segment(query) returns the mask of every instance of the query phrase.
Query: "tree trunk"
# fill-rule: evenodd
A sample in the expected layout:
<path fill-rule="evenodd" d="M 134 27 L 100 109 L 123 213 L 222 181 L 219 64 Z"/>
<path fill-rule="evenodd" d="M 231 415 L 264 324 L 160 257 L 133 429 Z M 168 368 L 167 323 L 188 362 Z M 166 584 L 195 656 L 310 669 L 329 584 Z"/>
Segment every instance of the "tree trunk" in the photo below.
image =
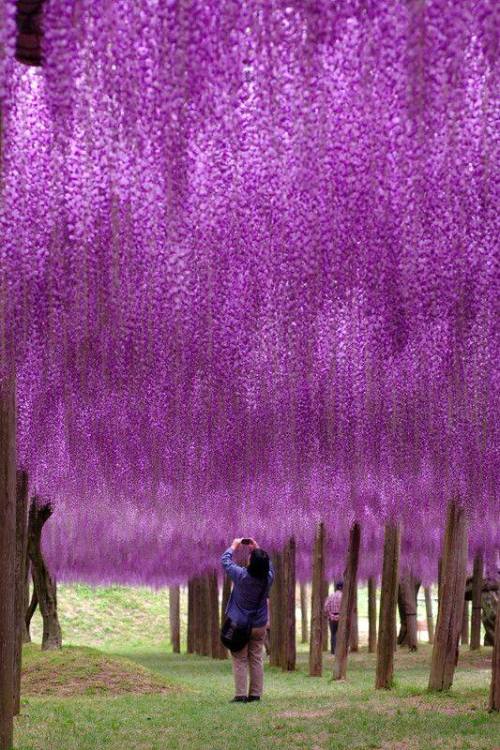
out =
<path fill-rule="evenodd" d="M 356 583 L 356 585 L 354 596 L 354 606 L 353 610 L 350 637 L 350 652 L 359 652 L 359 635 L 358 612 L 358 588 Z"/>
<path fill-rule="evenodd" d="M 284 610 L 283 603 L 284 603 L 283 588 L 283 558 L 282 553 L 276 552 L 273 556 L 273 565 L 275 573 L 274 582 L 270 594 L 270 666 L 281 666 L 282 661 Z"/>
<path fill-rule="evenodd" d="M 15 571 L 15 621 L 16 625 L 15 638 L 14 683 L 14 716 L 20 713 L 21 668 L 22 662 L 22 654 L 23 632 L 25 628 L 24 591 L 26 558 L 27 554 L 27 522 L 28 500 L 28 478 L 25 471 L 18 471 L 16 487 L 16 548 Z"/>
<path fill-rule="evenodd" d="M 28 526 L 28 549 L 32 570 L 34 586 L 43 621 L 42 650 L 54 650 L 62 647 L 62 636 L 57 613 L 57 592 L 55 579 L 51 577 L 45 562 L 41 549 L 41 538 L 43 527 L 52 514 L 52 505 L 48 502 L 40 502 L 37 498 L 33 498 L 30 506 Z"/>
<path fill-rule="evenodd" d="M 227 651 L 223 646 L 220 639 L 220 627 L 219 590 L 217 573 L 214 569 L 209 575 L 208 581 L 209 585 L 209 605 L 211 653 L 212 658 L 219 659 L 223 659 L 227 658 Z"/>
<path fill-rule="evenodd" d="M 500 592 L 498 592 L 495 631 L 494 645 L 492 657 L 492 673 L 490 693 L 489 706 L 490 711 L 500 711 Z"/>
<path fill-rule="evenodd" d="M 301 617 L 301 643 L 304 644 L 308 642 L 308 626 L 307 603 L 307 593 L 306 584 L 302 583 L 300 585 L 300 595 Z"/>
<path fill-rule="evenodd" d="M 451 687 L 458 656 L 459 641 L 465 592 L 467 552 L 467 523 L 464 509 L 453 501 L 449 504 L 443 550 L 441 580 L 441 598 L 439 606 L 438 617 L 433 647 L 429 690 L 445 690 Z"/>
<path fill-rule="evenodd" d="M 401 578 L 398 590 L 398 605 L 400 613 L 401 627 L 399 636 L 397 642 L 401 645 L 407 645 L 410 651 L 416 651 L 418 646 L 417 623 L 417 600 L 418 590 L 420 583 L 416 581 L 410 573 Z"/>
<path fill-rule="evenodd" d="M 187 634 L 187 654 L 193 654 L 195 651 L 195 614 L 194 610 L 195 606 L 195 580 L 192 578 L 188 580 L 188 611 Z"/>
<path fill-rule="evenodd" d="M 225 574 L 224 574 L 222 594 L 221 613 L 221 624 L 225 621 L 226 616 L 225 614 L 228 602 L 230 597 L 231 591 L 231 579 Z"/>
<path fill-rule="evenodd" d="M 323 617 L 322 596 L 322 584 L 324 579 L 325 557 L 325 528 L 323 522 L 319 523 L 316 531 L 313 550 L 312 573 L 311 608 L 310 644 L 309 655 L 309 672 L 310 676 L 322 676 L 322 621 Z"/>
<path fill-rule="evenodd" d="M 474 559 L 473 570 L 472 593 L 472 610 L 471 627 L 470 650 L 478 650 L 481 645 L 480 641 L 481 633 L 481 616 L 482 606 L 481 602 L 482 596 L 483 570 L 483 558 L 481 554 L 477 554 Z"/>
<path fill-rule="evenodd" d="M 281 664 L 283 671 L 294 671 L 296 666 L 296 575 L 295 571 L 296 557 L 296 545 L 295 538 L 291 537 L 284 546 L 283 555 L 283 614 L 284 616 L 282 662 Z"/>
<path fill-rule="evenodd" d="M 371 577 L 368 580 L 368 617 L 369 623 L 368 646 L 368 653 L 375 653 L 377 641 L 376 618 L 376 583 L 375 578 Z"/>
<path fill-rule="evenodd" d="M 177 585 L 173 585 L 169 587 L 169 615 L 170 635 L 170 639 L 173 653 L 180 653 L 180 587 Z"/>
<path fill-rule="evenodd" d="M 25 620 L 26 631 L 28 635 L 29 641 L 31 643 L 30 629 L 31 621 L 34 614 L 38 605 L 38 599 L 36 590 L 33 584 L 32 594 L 30 602 L 26 611 Z"/>
<path fill-rule="evenodd" d="M 15 382 L 13 378 L 6 383 L 0 383 L 0 750 L 11 750 L 13 739 L 13 702 L 15 634 L 15 584 L 16 520 L 16 467 Z M 0 112 L 0 151 L 1 149 L 1 110 Z"/>
<path fill-rule="evenodd" d="M 29 626 L 33 612 L 28 619 L 28 612 L 30 605 L 30 584 L 31 566 L 28 554 L 26 554 L 24 569 L 23 596 L 23 625 L 22 634 L 23 644 L 32 642 L 29 630 Z"/>
<path fill-rule="evenodd" d="M 385 527 L 382 577 L 381 588 L 378 641 L 377 648 L 377 659 L 375 688 L 380 689 L 391 689 L 393 681 L 394 657 L 394 650 L 396 635 L 396 614 L 398 587 L 400 546 L 400 524 L 387 523 Z"/>
<path fill-rule="evenodd" d="M 203 639 L 201 623 L 201 581 L 199 576 L 194 578 L 193 597 L 193 621 L 194 643 L 194 651 L 197 655 L 201 655 L 202 649 L 202 641 Z"/>
<path fill-rule="evenodd" d="M 322 621 L 322 649 L 326 654 L 329 650 L 329 627 L 328 618 L 324 611 L 324 605 L 329 594 L 329 584 L 328 580 L 324 579 L 322 583 L 322 610 L 323 614 Z M 326 548 L 326 534 L 325 536 L 325 550 Z"/>
<path fill-rule="evenodd" d="M 469 645 L 469 605 L 468 601 L 464 601 L 462 622 L 461 635 L 461 645 Z"/>
<path fill-rule="evenodd" d="M 338 628 L 333 675 L 334 680 L 346 679 L 348 654 L 355 601 L 361 532 L 360 523 L 354 523 L 350 531 L 347 565 L 344 576 L 344 584 Z"/>
<path fill-rule="evenodd" d="M 427 626 L 428 636 L 428 642 L 432 645 L 434 638 L 434 624 L 432 602 L 432 598 L 431 591 L 430 587 L 424 587 L 424 591 L 426 611 Z"/>

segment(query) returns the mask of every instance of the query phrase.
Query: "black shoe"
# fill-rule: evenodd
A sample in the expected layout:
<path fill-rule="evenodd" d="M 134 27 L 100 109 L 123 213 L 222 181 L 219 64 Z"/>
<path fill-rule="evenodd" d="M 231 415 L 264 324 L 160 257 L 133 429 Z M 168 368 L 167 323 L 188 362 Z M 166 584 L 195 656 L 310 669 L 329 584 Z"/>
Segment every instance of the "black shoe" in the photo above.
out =
<path fill-rule="evenodd" d="M 250 696 L 247 698 L 247 702 L 261 701 L 260 700 L 260 696 Z"/>
<path fill-rule="evenodd" d="M 245 696 L 236 696 L 229 702 L 247 702 L 249 699 Z"/>

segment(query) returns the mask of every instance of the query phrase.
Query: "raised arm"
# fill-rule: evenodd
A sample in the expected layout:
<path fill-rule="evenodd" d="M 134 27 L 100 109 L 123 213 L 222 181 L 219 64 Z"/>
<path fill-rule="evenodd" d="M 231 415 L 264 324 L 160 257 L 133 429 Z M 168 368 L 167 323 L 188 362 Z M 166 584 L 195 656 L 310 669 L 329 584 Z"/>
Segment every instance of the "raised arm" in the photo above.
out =
<path fill-rule="evenodd" d="M 222 554 L 221 561 L 222 566 L 226 573 L 233 582 L 238 582 L 244 573 L 244 568 L 236 564 L 233 560 L 233 553 L 240 543 L 240 539 L 235 539 L 230 547 Z"/>

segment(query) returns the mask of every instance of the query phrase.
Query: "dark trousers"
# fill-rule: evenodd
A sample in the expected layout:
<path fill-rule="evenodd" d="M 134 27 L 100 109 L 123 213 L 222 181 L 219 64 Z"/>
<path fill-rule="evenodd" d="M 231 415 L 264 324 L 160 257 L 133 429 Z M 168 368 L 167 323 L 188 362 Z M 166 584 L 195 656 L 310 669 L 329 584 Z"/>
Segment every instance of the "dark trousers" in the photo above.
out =
<path fill-rule="evenodd" d="M 338 621 L 335 621 L 329 620 L 329 624 L 331 637 L 331 653 L 335 655 L 338 625 Z"/>

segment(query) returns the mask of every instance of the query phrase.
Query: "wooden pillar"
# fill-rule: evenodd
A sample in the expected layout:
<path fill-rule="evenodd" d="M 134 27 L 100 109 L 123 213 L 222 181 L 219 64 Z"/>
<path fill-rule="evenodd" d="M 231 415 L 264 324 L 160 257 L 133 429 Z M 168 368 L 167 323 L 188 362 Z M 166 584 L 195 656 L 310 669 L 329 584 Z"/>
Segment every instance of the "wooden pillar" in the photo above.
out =
<path fill-rule="evenodd" d="M 188 611 L 187 634 L 187 653 L 192 655 L 195 651 L 195 611 L 194 613 L 195 605 L 195 580 L 192 578 L 188 580 Z"/>
<path fill-rule="evenodd" d="M 322 676 L 322 621 L 323 617 L 322 604 L 322 586 L 324 578 L 325 558 L 325 528 L 323 522 L 319 523 L 316 531 L 313 550 L 312 573 L 311 608 L 310 642 L 309 657 L 309 672 L 310 676 Z"/>
<path fill-rule="evenodd" d="M 170 635 L 170 639 L 173 653 L 180 653 L 180 587 L 177 585 L 173 585 L 169 587 L 169 615 Z"/>
<path fill-rule="evenodd" d="M 368 624 L 369 628 L 368 641 L 368 653 L 375 653 L 376 649 L 377 639 L 376 616 L 376 582 L 374 577 L 370 577 L 368 580 Z"/>
<path fill-rule="evenodd" d="M 375 687 L 379 689 L 390 689 L 393 683 L 394 653 L 396 634 L 396 615 L 399 573 L 400 541 L 401 532 L 399 523 L 388 522 L 385 527 L 381 589 L 377 654 L 376 678 Z"/>
<path fill-rule="evenodd" d="M 296 666 L 296 574 L 295 570 L 296 560 L 296 545 L 295 538 L 291 537 L 284 546 L 283 555 L 283 617 L 284 621 L 283 634 L 283 646 L 281 664 L 283 671 L 294 671 Z"/>
<path fill-rule="evenodd" d="M 490 691 L 489 708 L 490 711 L 500 711 L 500 592 L 499 590 L 497 600 L 497 605 L 494 644 L 492 658 L 492 674 Z"/>
<path fill-rule="evenodd" d="M 467 546 L 467 523 L 464 509 L 456 501 L 452 501 L 448 507 L 446 527 L 443 548 L 441 579 L 441 595 L 434 641 L 429 686 L 429 690 L 445 690 L 451 687 L 458 656 L 459 639 L 461 630 L 466 578 Z"/>
<path fill-rule="evenodd" d="M 214 569 L 209 575 L 208 579 L 209 589 L 209 606 L 210 628 L 210 649 L 212 658 L 221 659 L 227 658 L 227 651 L 223 646 L 220 639 L 219 594 L 219 590 L 217 573 Z"/>
<path fill-rule="evenodd" d="M 283 557 L 281 552 L 275 552 L 272 557 L 273 564 L 275 575 L 273 584 L 270 594 L 270 666 L 281 666 L 282 662 L 283 636 L 284 610 L 283 601 Z"/>
<path fill-rule="evenodd" d="M 13 741 L 14 679 L 15 625 L 15 562 L 16 540 L 16 470 L 15 421 L 15 382 L 12 378 L 0 383 L 0 750 L 11 750 Z"/>
<path fill-rule="evenodd" d="M 471 626 L 470 649 L 475 650 L 480 649 L 481 625 L 481 616 L 482 608 L 481 603 L 483 580 L 483 559 L 482 554 L 477 554 L 474 558 L 473 570 L 472 593 L 472 609 Z"/>
<path fill-rule="evenodd" d="M 354 603 L 350 636 L 350 652 L 359 652 L 359 636 L 358 613 L 358 587 L 356 582 L 354 597 Z"/>
<path fill-rule="evenodd" d="M 15 646 L 14 669 L 14 716 L 20 713 L 21 670 L 22 662 L 22 655 L 23 633 L 25 629 L 25 572 L 27 553 L 27 521 L 28 499 L 28 477 L 26 471 L 18 471 L 16 486 L 16 546 L 15 569 Z"/>
<path fill-rule="evenodd" d="M 207 656 L 211 655 L 211 634 L 210 605 L 209 580 L 210 574 L 205 573 L 200 579 L 200 655 Z"/>
<path fill-rule="evenodd" d="M 361 532 L 360 523 L 354 523 L 350 531 L 347 563 L 344 578 L 344 584 L 338 629 L 333 675 L 334 680 L 346 679 L 347 663 L 355 599 Z"/>
<path fill-rule="evenodd" d="M 434 624 L 432 602 L 432 598 L 431 591 L 430 587 L 424 587 L 424 591 L 426 611 L 427 626 L 428 636 L 428 642 L 432 645 L 434 638 Z"/>
<path fill-rule="evenodd" d="M 469 602 L 464 600 L 462 621 L 461 636 L 461 645 L 469 645 Z"/>
<path fill-rule="evenodd" d="M 306 584 L 302 583 L 300 585 L 300 597 L 301 619 L 301 643 L 304 644 L 308 642 L 308 626 L 307 603 L 307 591 Z"/>

